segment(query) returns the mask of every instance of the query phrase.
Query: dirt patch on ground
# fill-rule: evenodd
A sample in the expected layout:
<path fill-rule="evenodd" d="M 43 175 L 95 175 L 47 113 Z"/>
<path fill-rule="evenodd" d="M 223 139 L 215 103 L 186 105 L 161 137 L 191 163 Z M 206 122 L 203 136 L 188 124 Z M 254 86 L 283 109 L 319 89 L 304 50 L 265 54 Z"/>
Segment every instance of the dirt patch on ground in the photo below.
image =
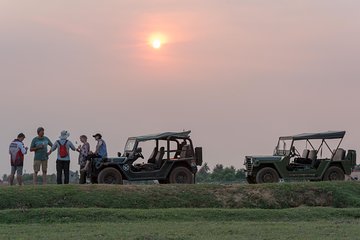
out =
<path fill-rule="evenodd" d="M 224 186 L 213 191 L 213 193 L 216 198 L 224 207 L 229 208 L 281 208 L 288 207 L 311 206 L 318 206 L 325 207 L 333 205 L 333 194 L 322 189 L 302 189 L 285 192 L 283 191 L 279 192 L 277 188 L 271 188 L 252 186 L 250 187 L 237 185 L 239 186 Z"/>

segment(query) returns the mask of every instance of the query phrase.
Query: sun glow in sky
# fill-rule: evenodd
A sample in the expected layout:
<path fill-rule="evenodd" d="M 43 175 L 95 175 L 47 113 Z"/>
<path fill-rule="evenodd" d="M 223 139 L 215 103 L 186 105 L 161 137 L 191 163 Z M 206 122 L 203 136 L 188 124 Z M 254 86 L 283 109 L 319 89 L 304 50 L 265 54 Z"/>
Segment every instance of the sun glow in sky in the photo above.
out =
<path fill-rule="evenodd" d="M 162 45 L 161 40 L 157 39 L 154 39 L 152 43 L 152 47 L 156 49 L 159 49 L 161 46 Z"/>
<path fill-rule="evenodd" d="M 149 38 L 149 44 L 152 48 L 156 49 L 160 49 L 162 46 L 168 42 L 168 39 L 164 34 L 160 33 L 153 33 L 155 34 L 151 34 Z"/>

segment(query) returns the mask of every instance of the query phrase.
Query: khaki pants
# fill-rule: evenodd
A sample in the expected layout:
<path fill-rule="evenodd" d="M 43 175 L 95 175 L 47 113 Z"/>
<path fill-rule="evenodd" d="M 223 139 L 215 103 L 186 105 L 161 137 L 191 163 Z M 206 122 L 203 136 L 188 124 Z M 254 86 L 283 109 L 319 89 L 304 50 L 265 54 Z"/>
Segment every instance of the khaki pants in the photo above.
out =
<path fill-rule="evenodd" d="M 42 168 L 42 172 L 47 172 L 48 164 L 48 160 L 34 160 L 34 166 L 33 164 L 34 170 L 34 172 L 37 173 L 40 171 L 40 167 Z"/>

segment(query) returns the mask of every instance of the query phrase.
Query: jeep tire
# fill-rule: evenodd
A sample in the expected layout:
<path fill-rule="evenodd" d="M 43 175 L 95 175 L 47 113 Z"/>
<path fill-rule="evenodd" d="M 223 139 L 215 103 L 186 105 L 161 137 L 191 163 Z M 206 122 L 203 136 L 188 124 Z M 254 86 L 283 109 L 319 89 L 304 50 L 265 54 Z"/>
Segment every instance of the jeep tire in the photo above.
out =
<path fill-rule="evenodd" d="M 279 182 L 279 175 L 275 169 L 271 167 L 265 167 L 261 169 L 257 172 L 256 179 L 256 183 L 275 183 Z"/>
<path fill-rule="evenodd" d="M 194 176 L 193 174 L 188 168 L 184 167 L 175 167 L 170 174 L 169 179 L 169 183 L 172 184 L 193 184 L 194 182 Z"/>
<path fill-rule="evenodd" d="M 327 171 L 325 173 L 323 179 L 325 181 L 341 181 L 345 180 L 345 175 L 343 171 L 340 167 L 334 166 L 330 167 L 329 167 Z"/>
<path fill-rule="evenodd" d="M 99 173 L 98 178 L 98 183 L 101 184 L 123 184 L 122 176 L 120 172 L 116 168 L 110 167 L 106 167 L 108 168 L 105 168 Z"/>

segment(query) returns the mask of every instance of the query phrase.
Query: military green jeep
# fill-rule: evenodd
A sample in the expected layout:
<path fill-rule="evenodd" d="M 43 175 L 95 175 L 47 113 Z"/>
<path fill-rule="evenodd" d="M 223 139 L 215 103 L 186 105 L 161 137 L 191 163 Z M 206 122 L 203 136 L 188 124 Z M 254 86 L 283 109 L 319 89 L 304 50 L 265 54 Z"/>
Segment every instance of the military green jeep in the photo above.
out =
<path fill-rule="evenodd" d="M 90 178 L 92 183 L 111 184 L 122 184 L 123 180 L 132 181 L 136 181 L 157 180 L 161 183 L 182 184 L 191 184 L 195 183 L 195 176 L 197 172 L 197 166 L 202 166 L 202 147 L 193 147 L 193 143 L 190 137 L 190 130 L 183 132 L 167 132 L 142 136 L 132 137 L 128 138 L 123 154 L 118 153 L 118 157 L 106 158 L 101 159 L 95 158 L 91 160 Z M 148 147 L 151 153 L 147 156 L 145 162 L 139 163 L 136 161 L 140 159 L 145 159 L 143 155 L 143 147 Z"/>
<path fill-rule="evenodd" d="M 344 131 L 336 132 L 332 131 L 322 133 L 302 134 L 291 136 L 280 137 L 277 145 L 272 156 L 246 156 L 244 164 L 246 168 L 246 174 L 248 183 L 252 184 L 259 183 L 273 183 L 281 181 L 325 181 L 344 180 L 346 175 L 350 175 L 354 166 L 356 165 L 356 150 L 350 150 L 346 151 L 340 147 L 346 132 Z"/>

